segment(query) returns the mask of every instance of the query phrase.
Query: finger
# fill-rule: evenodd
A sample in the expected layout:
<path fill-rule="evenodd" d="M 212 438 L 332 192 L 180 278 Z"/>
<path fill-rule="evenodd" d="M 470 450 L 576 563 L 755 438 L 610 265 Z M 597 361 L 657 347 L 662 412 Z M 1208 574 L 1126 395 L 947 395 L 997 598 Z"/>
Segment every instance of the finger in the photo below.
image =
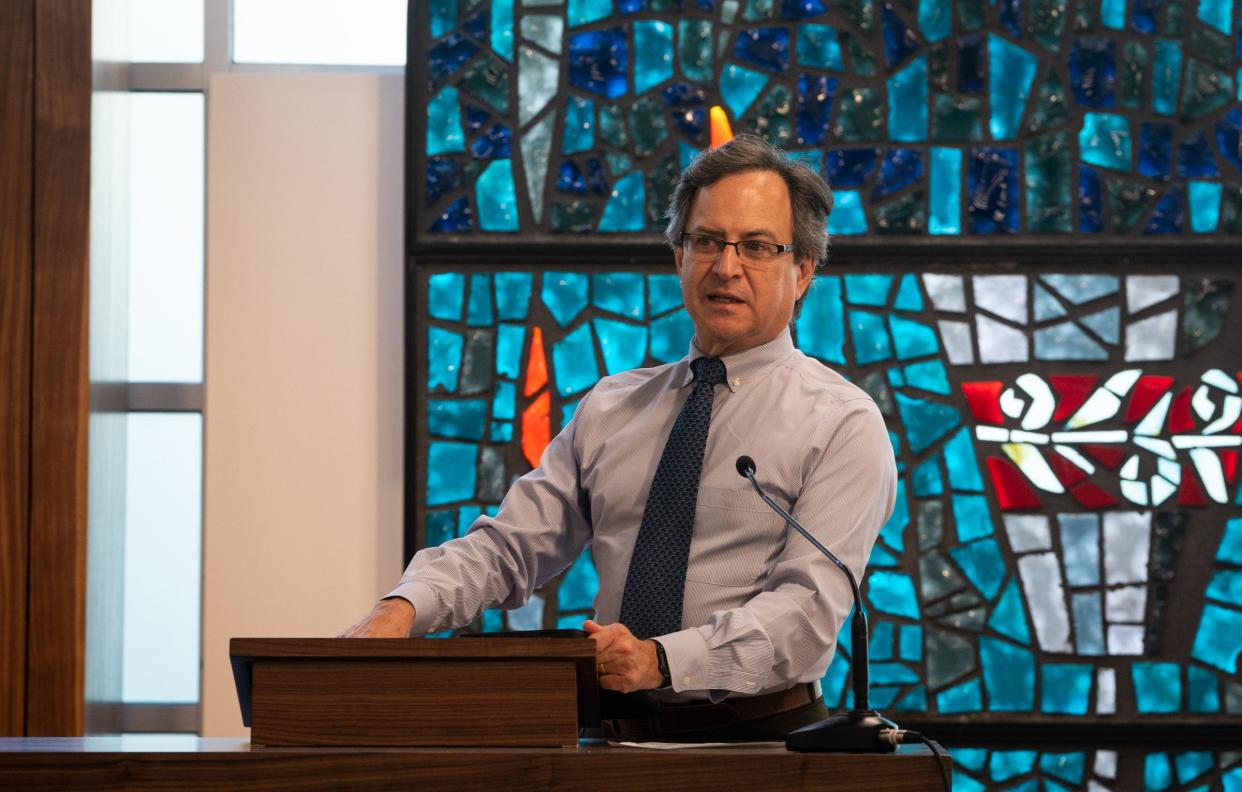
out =
<path fill-rule="evenodd" d="M 582 629 L 591 635 L 593 635 L 607 628 L 590 619 L 583 621 Z"/>
<path fill-rule="evenodd" d="M 599 683 L 602 688 L 624 693 L 632 692 L 635 688 L 632 679 L 627 675 L 610 673 L 600 678 Z"/>

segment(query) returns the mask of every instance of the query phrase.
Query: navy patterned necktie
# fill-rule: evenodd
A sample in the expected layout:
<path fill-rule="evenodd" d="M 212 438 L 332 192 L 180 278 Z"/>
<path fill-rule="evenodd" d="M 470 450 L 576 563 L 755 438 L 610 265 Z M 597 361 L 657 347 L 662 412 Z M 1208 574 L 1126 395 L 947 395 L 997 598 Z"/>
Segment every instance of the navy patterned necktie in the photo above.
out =
<path fill-rule="evenodd" d="M 683 595 L 698 492 L 714 394 L 715 386 L 726 382 L 726 367 L 719 358 L 702 357 L 690 362 L 695 378 L 693 390 L 677 416 L 654 475 L 626 579 L 619 620 L 640 640 L 681 630 Z"/>

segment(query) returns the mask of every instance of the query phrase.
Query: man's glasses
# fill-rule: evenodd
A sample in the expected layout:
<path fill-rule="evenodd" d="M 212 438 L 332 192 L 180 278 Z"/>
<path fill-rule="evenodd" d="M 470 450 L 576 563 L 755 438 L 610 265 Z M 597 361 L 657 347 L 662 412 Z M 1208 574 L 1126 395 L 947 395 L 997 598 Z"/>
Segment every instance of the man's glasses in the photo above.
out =
<path fill-rule="evenodd" d="M 726 246 L 733 246 L 738 259 L 743 265 L 757 269 L 766 269 L 784 254 L 794 250 L 794 244 L 781 244 L 760 240 L 751 240 L 729 241 L 713 235 L 692 233 L 682 233 L 681 243 L 684 251 L 694 259 L 703 261 L 714 260 L 722 254 Z"/>

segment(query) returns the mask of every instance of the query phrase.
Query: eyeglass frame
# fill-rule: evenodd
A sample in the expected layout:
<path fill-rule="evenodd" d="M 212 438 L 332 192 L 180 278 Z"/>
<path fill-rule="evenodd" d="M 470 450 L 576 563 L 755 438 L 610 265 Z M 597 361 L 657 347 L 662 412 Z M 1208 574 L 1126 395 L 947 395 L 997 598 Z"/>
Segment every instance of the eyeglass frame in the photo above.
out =
<path fill-rule="evenodd" d="M 726 246 L 733 246 L 738 260 L 742 265 L 755 269 L 765 269 L 783 255 L 794 251 L 796 246 L 792 243 L 786 244 L 759 239 L 747 239 L 731 241 L 715 235 L 692 232 L 683 232 L 679 241 L 679 245 L 687 255 L 695 256 L 694 252 L 685 249 L 687 240 L 695 237 L 714 240 L 721 244 L 720 250 L 716 253 L 717 257 L 722 254 Z M 748 259 L 743 253 L 740 244 L 755 243 L 774 247 L 778 250 L 771 259 L 757 261 Z"/>

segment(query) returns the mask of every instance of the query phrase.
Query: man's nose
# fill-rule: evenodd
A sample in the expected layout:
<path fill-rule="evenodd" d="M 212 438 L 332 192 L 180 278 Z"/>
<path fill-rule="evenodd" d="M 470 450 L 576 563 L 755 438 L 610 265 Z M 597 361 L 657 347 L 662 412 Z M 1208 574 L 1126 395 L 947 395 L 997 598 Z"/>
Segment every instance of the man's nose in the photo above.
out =
<path fill-rule="evenodd" d="M 713 272 L 719 277 L 726 279 L 740 276 L 742 267 L 736 246 L 732 245 L 725 245 L 713 264 Z"/>

